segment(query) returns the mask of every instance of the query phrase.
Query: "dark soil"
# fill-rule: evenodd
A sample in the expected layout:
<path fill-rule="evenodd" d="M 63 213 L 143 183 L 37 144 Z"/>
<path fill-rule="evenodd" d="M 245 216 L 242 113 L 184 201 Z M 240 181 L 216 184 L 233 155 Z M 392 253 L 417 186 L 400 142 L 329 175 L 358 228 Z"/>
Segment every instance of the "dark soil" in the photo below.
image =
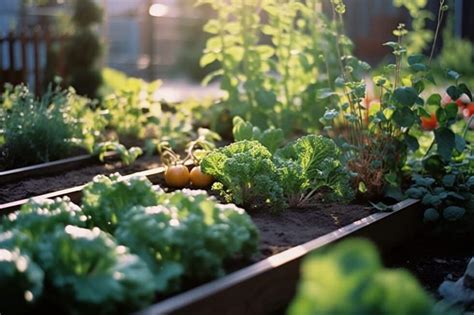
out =
<path fill-rule="evenodd" d="M 0 203 L 6 203 L 56 191 L 84 184 L 92 180 L 93 177 L 99 174 L 103 174 L 107 175 L 113 173 L 118 172 L 123 175 L 129 174 L 153 168 L 160 166 L 158 157 L 154 156 L 152 157 L 144 157 L 137 159 L 131 166 L 125 166 L 119 161 L 105 164 L 93 165 L 58 175 L 22 180 L 14 183 L 11 183 L 0 186 Z"/>
<path fill-rule="evenodd" d="M 426 237 L 421 237 L 412 243 L 392 251 L 391 256 L 386 259 L 386 265 L 391 268 L 404 268 L 411 272 L 419 281 L 422 286 L 437 299 L 441 298 L 437 290 L 444 280 L 457 280 L 463 275 L 469 261 L 474 255 L 474 244 L 472 240 L 466 239 L 463 241 L 447 242 L 447 244 L 441 244 L 436 240 Z"/>
<path fill-rule="evenodd" d="M 302 209 L 290 209 L 278 214 L 268 213 L 263 211 L 250 214 L 254 222 L 259 229 L 261 238 L 260 243 L 260 252 L 256 260 L 260 260 L 295 246 L 300 245 L 313 239 L 326 234 L 360 219 L 364 218 L 370 214 L 368 208 L 360 205 L 319 204 L 314 206 Z"/>

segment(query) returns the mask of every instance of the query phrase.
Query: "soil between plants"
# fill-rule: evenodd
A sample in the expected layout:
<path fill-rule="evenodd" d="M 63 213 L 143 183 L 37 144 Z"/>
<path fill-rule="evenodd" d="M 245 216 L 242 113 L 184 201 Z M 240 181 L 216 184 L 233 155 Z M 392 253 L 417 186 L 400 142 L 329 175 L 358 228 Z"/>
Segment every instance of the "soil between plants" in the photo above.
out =
<path fill-rule="evenodd" d="M 158 156 L 149 157 L 145 156 L 138 159 L 129 166 L 125 166 L 119 161 L 103 164 L 99 164 L 83 167 L 79 169 L 52 176 L 38 177 L 22 180 L 12 183 L 5 184 L 0 186 L 0 204 L 32 197 L 76 186 L 85 184 L 93 179 L 93 177 L 99 174 L 103 174 L 107 175 L 118 172 L 122 175 L 125 175 L 161 166 Z"/>
<path fill-rule="evenodd" d="M 448 242 L 443 244 L 435 240 L 425 237 L 421 237 L 410 244 L 406 244 L 404 247 L 393 250 L 390 254 L 391 257 L 385 259 L 386 266 L 392 268 L 403 268 L 407 270 L 416 277 L 425 290 L 427 290 L 431 295 L 437 299 L 442 299 L 438 292 L 438 289 L 444 280 L 456 281 L 463 275 L 470 260 L 474 255 L 474 247 L 472 240 L 466 239 L 463 241 Z"/>
<path fill-rule="evenodd" d="M 371 214 L 369 209 L 361 205 L 318 204 L 311 207 L 300 209 L 289 209 L 276 214 L 260 211 L 261 212 L 250 213 L 252 219 L 257 226 L 260 232 L 260 237 L 259 254 L 253 259 L 260 260 L 311 240 L 324 235 L 365 217 Z"/>

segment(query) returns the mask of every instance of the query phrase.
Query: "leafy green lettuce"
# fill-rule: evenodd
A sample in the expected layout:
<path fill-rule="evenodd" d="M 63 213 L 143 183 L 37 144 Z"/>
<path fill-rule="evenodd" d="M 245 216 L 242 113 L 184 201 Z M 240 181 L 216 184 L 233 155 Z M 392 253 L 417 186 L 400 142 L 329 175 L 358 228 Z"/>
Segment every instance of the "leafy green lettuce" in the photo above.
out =
<path fill-rule="evenodd" d="M 128 179 L 117 173 L 109 176 L 99 175 L 95 177 L 91 183 L 87 184 L 83 191 L 82 206 L 83 211 L 88 219 L 89 227 L 98 227 L 107 232 L 113 233 L 118 222 L 124 214 L 134 206 L 142 205 L 143 206 L 149 206 L 156 205 L 156 193 L 150 181 L 144 177 L 133 177 Z"/>
<path fill-rule="evenodd" d="M 248 257 L 256 251 L 258 239 L 258 233 L 255 226 L 245 211 L 233 205 L 221 205 L 209 199 L 208 195 L 203 191 L 180 191 L 169 194 L 160 194 L 159 199 L 159 206 L 151 207 L 138 206 L 132 209 L 119 224 L 116 233 L 117 241 L 131 248 L 137 254 L 147 261 L 155 276 L 156 286 L 160 292 L 171 292 L 177 290 L 184 279 L 192 279 L 196 281 L 207 280 L 224 274 L 223 264 L 225 260 L 238 256 Z"/>

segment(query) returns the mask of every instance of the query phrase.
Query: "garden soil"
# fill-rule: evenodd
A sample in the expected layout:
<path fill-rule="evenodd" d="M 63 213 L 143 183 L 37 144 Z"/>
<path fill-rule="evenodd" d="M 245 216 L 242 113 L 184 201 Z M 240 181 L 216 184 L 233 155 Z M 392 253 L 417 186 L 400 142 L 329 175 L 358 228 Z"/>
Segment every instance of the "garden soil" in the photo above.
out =
<path fill-rule="evenodd" d="M 117 172 L 124 175 L 158 167 L 160 166 L 159 157 L 154 156 L 150 157 L 144 157 L 137 159 L 134 163 L 129 166 L 125 166 L 119 161 L 115 162 L 84 167 L 58 175 L 32 178 L 2 185 L 0 185 L 0 204 L 23 199 L 85 184 L 93 179 L 93 177 L 99 174 L 103 174 L 108 175 Z"/>

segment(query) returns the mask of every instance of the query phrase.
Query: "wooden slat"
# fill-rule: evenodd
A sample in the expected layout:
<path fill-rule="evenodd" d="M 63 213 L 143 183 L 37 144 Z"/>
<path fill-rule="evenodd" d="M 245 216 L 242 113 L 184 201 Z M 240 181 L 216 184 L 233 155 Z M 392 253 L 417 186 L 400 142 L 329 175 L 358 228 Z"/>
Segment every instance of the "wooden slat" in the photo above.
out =
<path fill-rule="evenodd" d="M 21 78 L 23 82 L 28 83 L 28 75 L 27 46 L 28 41 L 27 40 L 27 35 L 26 30 L 23 30 L 20 35 L 21 51 L 21 55 L 22 65 L 21 63 L 22 78 Z"/>
<path fill-rule="evenodd" d="M 387 251 L 396 246 L 403 243 L 407 238 L 413 237 L 422 223 L 420 211 L 417 206 L 418 200 L 407 200 L 396 205 L 393 212 L 387 213 L 377 213 L 355 222 L 333 232 L 268 258 L 229 275 L 163 301 L 139 313 L 141 315 L 170 314 L 237 314 L 267 314 L 281 311 L 293 299 L 299 278 L 299 272 L 301 261 L 307 254 L 321 249 L 328 244 L 333 244 L 348 237 L 365 237 L 375 242 L 382 251 Z"/>
<path fill-rule="evenodd" d="M 81 155 L 78 156 L 60 160 L 28 166 L 0 172 L 0 184 L 4 184 L 21 180 L 25 178 L 31 178 L 35 176 L 44 176 L 61 173 L 62 172 L 72 170 L 87 165 L 91 165 L 99 162 L 97 157 L 89 155 Z M 113 152 L 107 152 L 105 155 L 105 161 L 110 161 L 117 160 L 119 157 L 117 153 Z"/>
<path fill-rule="evenodd" d="M 9 74 L 10 80 L 14 80 L 13 79 L 15 75 L 15 48 L 14 50 L 15 39 L 13 31 L 10 31 L 8 35 L 7 45 L 8 49 L 8 53 L 9 57 L 8 56 L 9 64 Z"/>

